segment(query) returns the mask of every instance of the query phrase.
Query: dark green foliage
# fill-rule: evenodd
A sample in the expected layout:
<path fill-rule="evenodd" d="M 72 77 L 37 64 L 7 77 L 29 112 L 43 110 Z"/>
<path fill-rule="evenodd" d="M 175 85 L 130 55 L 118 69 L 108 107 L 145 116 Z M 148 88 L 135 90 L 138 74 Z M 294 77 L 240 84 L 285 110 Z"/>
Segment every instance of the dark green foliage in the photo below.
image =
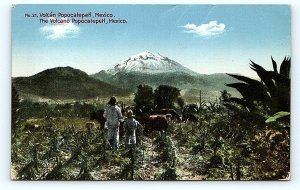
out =
<path fill-rule="evenodd" d="M 91 104 L 77 102 L 70 104 L 71 103 L 62 104 L 50 105 L 47 103 L 40 102 L 40 103 L 36 102 L 32 102 L 27 100 L 23 100 L 25 101 L 20 102 L 18 111 L 20 116 L 24 119 L 28 119 L 33 117 L 37 118 L 52 117 L 64 117 L 62 116 L 71 117 L 89 117 L 89 116 L 91 112 L 96 110 L 98 108 L 97 107 Z"/>
<path fill-rule="evenodd" d="M 152 109 L 153 111 L 154 105 L 154 96 L 152 87 L 151 87 L 147 85 L 140 85 L 138 86 L 137 87 L 137 91 L 135 94 L 134 100 L 136 107 L 136 112 L 139 113 L 147 113 L 151 112 Z"/>
<path fill-rule="evenodd" d="M 156 109 L 170 108 L 174 108 L 175 107 L 174 103 L 180 101 L 182 105 L 182 102 L 179 89 L 175 87 L 164 85 L 160 85 L 154 92 L 154 103 L 156 107 Z"/>
<path fill-rule="evenodd" d="M 227 101 L 236 103 L 246 107 L 253 111 L 256 108 L 255 103 L 258 103 L 269 108 L 271 114 L 281 111 L 290 111 L 290 75 L 289 71 L 291 62 L 290 58 L 284 58 L 280 67 L 280 71 L 278 74 L 277 68 L 277 64 L 272 57 L 272 62 L 274 71 L 268 71 L 259 65 L 251 61 L 251 68 L 257 73 L 260 78 L 260 81 L 255 80 L 247 77 L 237 75 L 227 74 L 243 82 L 235 83 L 227 84 L 227 86 L 232 87 L 236 89 L 240 92 L 243 97 L 241 98 L 231 98 Z"/>
<path fill-rule="evenodd" d="M 178 108 L 183 108 L 184 104 L 184 101 L 180 94 L 180 90 L 178 88 L 170 86 L 165 85 L 161 85 L 156 88 L 153 93 L 153 88 L 147 85 L 140 85 L 137 87 L 137 91 L 135 95 L 134 101 L 136 105 L 136 111 L 138 114 L 141 113 L 151 113 L 152 111 L 161 109 L 166 108 L 175 108 L 175 103 L 180 107 Z"/>

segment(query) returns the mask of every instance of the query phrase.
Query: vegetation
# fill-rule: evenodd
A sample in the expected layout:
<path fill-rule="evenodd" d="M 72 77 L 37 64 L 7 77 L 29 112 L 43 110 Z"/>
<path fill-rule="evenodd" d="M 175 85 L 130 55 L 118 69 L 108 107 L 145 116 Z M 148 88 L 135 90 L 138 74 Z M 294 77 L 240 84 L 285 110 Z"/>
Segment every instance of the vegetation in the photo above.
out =
<path fill-rule="evenodd" d="M 184 103 L 183 99 L 181 98 L 180 91 L 178 88 L 170 86 L 164 85 L 160 85 L 154 92 L 154 104 L 157 105 L 157 109 L 170 108 L 175 108 L 174 102 L 178 103 L 182 107 Z"/>
<path fill-rule="evenodd" d="M 137 91 L 135 95 L 134 102 L 136 106 L 136 111 L 140 113 L 147 113 L 151 112 L 152 109 L 153 111 L 154 105 L 154 96 L 152 87 L 151 87 L 147 85 L 140 85 L 138 86 L 137 87 Z"/>
<path fill-rule="evenodd" d="M 285 57 L 278 71 L 276 62 L 272 59 L 273 71 L 268 71 L 253 62 L 251 64 L 252 69 L 256 71 L 261 80 L 256 80 L 243 76 L 229 74 L 240 82 L 226 84 L 241 93 L 241 97 L 235 97 L 226 90 L 219 92 L 219 97 L 213 101 L 206 101 L 202 99 L 202 94 L 200 90 L 198 100 L 192 103 L 188 103 L 182 98 L 180 90 L 176 87 L 164 85 L 158 86 L 154 91 L 151 86 L 143 85 L 138 86 L 133 100 L 136 113 L 149 113 L 161 108 L 171 108 L 181 115 L 190 117 L 182 122 L 175 120 L 168 121 L 169 126 L 167 131 L 154 131 L 146 134 L 139 133 L 139 139 L 137 145 L 125 149 L 124 138 L 120 136 L 121 146 L 119 150 L 112 150 L 106 139 L 107 130 L 97 128 L 90 134 L 85 128 L 85 123 L 89 121 L 89 113 L 104 107 L 104 105 L 79 102 L 59 104 L 52 104 L 32 102 L 27 100 L 20 100 L 16 89 L 12 87 L 12 167 L 17 173 L 12 179 L 29 180 L 270 180 L 287 179 L 290 171 L 290 79 L 289 75 L 290 59 Z"/>
<path fill-rule="evenodd" d="M 267 71 L 262 67 L 251 61 L 251 68 L 256 71 L 261 80 L 257 81 L 243 76 L 229 75 L 244 82 L 242 83 L 227 84 L 229 86 L 234 87 L 244 96 L 240 99 L 231 97 L 227 99 L 225 105 L 228 107 L 235 119 L 243 115 L 239 124 L 242 124 L 240 128 L 234 129 L 237 133 L 241 128 L 245 128 L 239 133 L 244 134 L 240 140 L 239 145 L 245 144 L 244 149 L 248 146 L 252 150 L 245 156 L 249 156 L 251 163 L 255 165 L 250 167 L 254 172 L 256 179 L 274 179 L 283 178 L 287 176 L 290 169 L 290 148 L 289 144 L 290 136 L 290 122 L 289 118 L 290 106 L 290 58 L 284 58 L 280 67 L 280 73 L 277 69 L 277 64 L 272 57 L 273 71 Z"/>
<path fill-rule="evenodd" d="M 136 111 L 138 114 L 141 113 L 150 113 L 155 111 L 156 110 L 167 108 L 177 108 L 175 107 L 182 109 L 184 105 L 184 100 L 181 96 L 180 94 L 180 90 L 178 88 L 166 85 L 162 85 L 158 86 L 153 92 L 153 88 L 147 85 L 139 85 L 137 88 L 137 92 L 135 95 L 134 102 L 136 106 Z M 176 104 L 177 106 L 174 105 Z"/>

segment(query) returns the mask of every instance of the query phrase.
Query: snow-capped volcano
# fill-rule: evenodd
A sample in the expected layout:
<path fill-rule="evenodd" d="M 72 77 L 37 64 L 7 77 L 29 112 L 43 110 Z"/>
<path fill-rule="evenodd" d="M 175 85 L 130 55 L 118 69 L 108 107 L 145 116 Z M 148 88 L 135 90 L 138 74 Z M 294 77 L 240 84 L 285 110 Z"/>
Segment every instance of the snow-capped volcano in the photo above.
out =
<path fill-rule="evenodd" d="M 183 66 L 175 61 L 163 56 L 158 53 L 153 53 L 146 51 L 132 56 L 124 60 L 119 63 L 113 68 L 108 70 L 107 72 L 111 74 L 114 74 L 120 72 L 136 72 L 153 74 L 160 73 L 181 72 L 187 73 L 193 75 L 197 74 L 197 73 Z"/>

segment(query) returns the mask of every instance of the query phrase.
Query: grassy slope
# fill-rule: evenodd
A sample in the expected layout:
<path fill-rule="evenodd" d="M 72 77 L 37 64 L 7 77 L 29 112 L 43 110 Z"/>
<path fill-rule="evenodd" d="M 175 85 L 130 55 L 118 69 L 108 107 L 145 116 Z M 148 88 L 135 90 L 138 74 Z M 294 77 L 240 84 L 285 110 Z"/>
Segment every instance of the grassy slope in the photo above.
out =
<path fill-rule="evenodd" d="M 228 83 L 232 83 L 236 80 L 223 73 L 217 74 L 208 75 L 204 75 L 192 76 L 183 72 L 154 74 L 144 74 L 136 72 L 124 73 L 120 72 L 114 75 L 111 75 L 102 71 L 101 72 L 91 75 L 93 78 L 110 83 L 111 84 L 121 87 L 125 87 L 130 89 L 134 89 L 137 85 L 142 84 L 147 84 L 151 86 L 156 87 L 161 84 L 175 86 L 181 89 L 201 89 L 207 91 L 217 91 L 225 89 L 230 89 L 223 84 Z"/>
<path fill-rule="evenodd" d="M 59 68 L 49 69 L 32 76 L 28 77 L 19 77 L 13 79 L 13 83 L 21 94 L 29 94 L 56 99 L 84 99 L 96 97 L 104 97 L 115 94 L 123 95 L 127 93 L 123 90 L 106 83 L 94 79 L 90 77 L 85 73 L 79 70 L 68 67 L 57 67 Z"/>

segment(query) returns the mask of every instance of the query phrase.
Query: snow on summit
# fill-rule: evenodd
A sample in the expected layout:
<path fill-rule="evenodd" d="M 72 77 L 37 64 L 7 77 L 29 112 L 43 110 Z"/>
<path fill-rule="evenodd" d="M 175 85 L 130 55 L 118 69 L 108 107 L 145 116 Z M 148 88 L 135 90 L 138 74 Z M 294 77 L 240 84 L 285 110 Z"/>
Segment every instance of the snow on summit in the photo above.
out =
<path fill-rule="evenodd" d="M 120 72 L 137 72 L 153 74 L 157 73 L 176 72 L 183 72 L 194 75 L 196 73 L 174 61 L 157 53 L 154 53 L 147 51 L 141 53 L 131 56 L 128 58 L 122 61 L 113 68 L 108 70 L 108 72 L 114 74 Z"/>

